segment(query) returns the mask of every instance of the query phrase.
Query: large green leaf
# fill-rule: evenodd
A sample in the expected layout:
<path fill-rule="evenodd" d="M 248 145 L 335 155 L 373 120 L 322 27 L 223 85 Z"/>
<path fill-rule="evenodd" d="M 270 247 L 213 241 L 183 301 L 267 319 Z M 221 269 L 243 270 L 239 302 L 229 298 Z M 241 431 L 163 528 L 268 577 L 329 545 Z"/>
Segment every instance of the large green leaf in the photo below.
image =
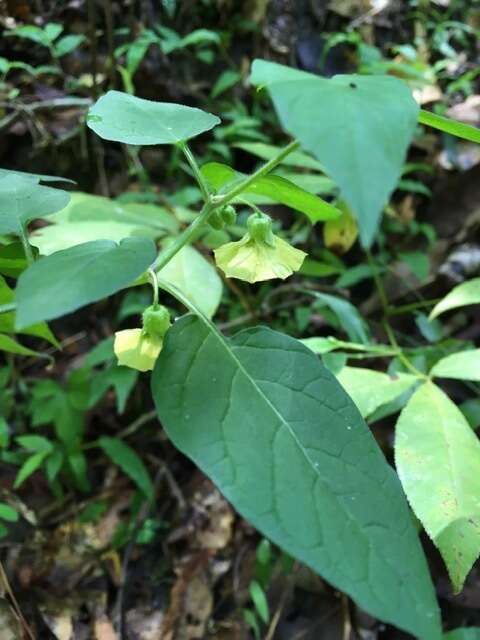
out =
<path fill-rule="evenodd" d="M 418 379 L 417 377 L 409 374 L 398 374 L 391 376 L 381 372 L 359 367 L 350 367 L 346 366 L 336 375 L 337 379 L 354 402 L 362 415 L 365 418 L 373 414 L 376 409 L 394 400 L 412 386 Z"/>
<path fill-rule="evenodd" d="M 440 302 L 436 304 L 429 316 L 430 321 L 446 311 L 465 306 L 475 304 L 480 304 L 480 278 L 474 278 L 474 279 L 461 283 L 452 289 Z"/>
<path fill-rule="evenodd" d="M 262 60 L 254 60 L 251 80 L 254 85 L 266 86 L 273 100 L 282 125 L 287 131 L 299 139 L 304 149 L 313 153 L 340 187 L 343 197 L 359 220 L 360 234 L 363 246 L 369 247 L 373 241 L 383 208 L 400 178 L 407 149 L 416 127 L 418 108 L 406 84 L 390 76 L 370 76 L 342 75 L 327 79 Z"/>
<path fill-rule="evenodd" d="M 72 222 L 45 226 L 35 231 L 29 238 L 30 244 L 38 248 L 40 254 L 44 256 L 95 240 L 111 240 L 117 242 L 129 237 L 141 236 L 155 238 L 158 234 L 150 228 L 140 227 L 133 224 L 113 221 L 90 221 L 86 222 Z"/>
<path fill-rule="evenodd" d="M 402 412 L 396 426 L 395 456 L 397 469 L 408 499 L 415 513 L 440 551 L 445 561 L 455 592 L 460 591 L 467 574 L 480 552 L 480 443 L 461 412 L 445 394 L 433 383 L 429 382 L 422 385 L 411 398 Z"/>
<path fill-rule="evenodd" d="M 431 371 L 431 375 L 438 377 L 452 378 L 466 380 L 471 380 L 480 381 L 480 349 L 474 349 L 455 353 L 445 357 L 438 361 Z"/>
<path fill-rule="evenodd" d="M 52 214 L 66 206 L 71 196 L 67 192 L 38 184 L 33 178 L 15 174 L 8 174 L 0 178 L 0 234 L 14 233 L 18 235 L 30 220 Z"/>
<path fill-rule="evenodd" d="M 179 228 L 179 224 L 175 217 L 163 207 L 151 204 L 137 203 L 125 203 L 105 197 L 79 192 L 73 192 L 69 203 L 61 212 L 49 217 L 49 221 L 55 223 L 73 223 L 88 222 L 119 223 L 133 225 L 139 228 L 148 228 L 156 231 L 160 234 L 167 233 L 175 234 Z"/>
<path fill-rule="evenodd" d="M 158 102 L 138 98 L 129 94 L 111 90 L 103 96 L 90 108 L 87 120 L 88 126 L 103 139 L 134 145 L 178 144 L 211 129 L 221 121 L 218 117 L 198 109 L 178 104 Z"/>
<path fill-rule="evenodd" d="M 268 175 L 259 178 L 249 185 L 245 192 L 268 197 L 271 202 L 280 203 L 303 213 L 314 223 L 323 220 L 329 220 L 339 218 L 341 213 L 337 208 L 286 179 L 277 175 Z M 201 170 L 208 183 L 217 191 L 226 186 L 232 186 L 247 177 L 224 164 L 212 162 L 202 166 Z"/>
<path fill-rule="evenodd" d="M 152 377 L 152 390 L 159 417 L 173 443 L 194 461 L 217 485 L 243 516 L 273 541 L 354 598 L 359 605 L 374 615 L 399 626 L 422 638 L 436 639 L 440 637 L 438 611 L 427 567 L 409 511 L 398 481 L 354 405 L 333 376 L 323 367 L 314 354 L 296 340 L 265 328 L 243 331 L 228 341 L 209 323 L 194 316 L 186 316 L 175 323 L 168 333 Z"/>
<path fill-rule="evenodd" d="M 127 238 L 118 244 L 109 240 L 99 240 L 76 246 L 40 259 L 22 273 L 18 281 L 16 292 L 17 312 L 16 320 L 17 330 L 40 321 L 52 319 L 66 314 L 109 295 L 129 285 L 145 271 L 155 258 L 155 246 L 149 238 Z"/>
<path fill-rule="evenodd" d="M 196 306 L 208 317 L 212 317 L 217 309 L 221 299 L 223 290 L 222 281 L 217 271 L 197 250 L 190 246 L 184 246 L 157 275 L 160 279 L 176 287 Z"/>

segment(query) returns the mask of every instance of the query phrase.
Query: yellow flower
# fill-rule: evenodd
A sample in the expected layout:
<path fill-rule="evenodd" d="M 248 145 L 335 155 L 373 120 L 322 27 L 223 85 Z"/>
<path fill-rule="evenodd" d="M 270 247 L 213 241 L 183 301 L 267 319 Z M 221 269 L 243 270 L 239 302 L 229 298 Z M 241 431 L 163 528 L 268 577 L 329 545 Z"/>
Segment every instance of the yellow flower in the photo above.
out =
<path fill-rule="evenodd" d="M 277 278 L 285 279 L 300 268 L 307 253 L 293 247 L 279 237 L 274 235 L 271 230 L 271 220 L 266 216 L 259 216 L 255 214 L 249 220 L 249 230 L 240 241 L 228 243 L 214 251 L 217 266 L 222 269 L 227 277 L 234 277 L 252 283 Z"/>
<path fill-rule="evenodd" d="M 161 338 L 149 335 L 141 328 L 123 330 L 115 333 L 114 346 L 114 351 L 120 365 L 126 366 L 143 372 L 152 370 L 163 345 L 163 341 Z"/>

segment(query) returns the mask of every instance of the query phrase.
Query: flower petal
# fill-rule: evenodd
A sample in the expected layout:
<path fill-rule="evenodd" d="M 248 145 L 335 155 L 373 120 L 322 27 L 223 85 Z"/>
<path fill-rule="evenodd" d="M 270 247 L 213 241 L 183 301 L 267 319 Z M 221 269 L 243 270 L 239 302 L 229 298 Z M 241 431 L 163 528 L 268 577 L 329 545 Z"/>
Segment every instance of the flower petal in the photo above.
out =
<path fill-rule="evenodd" d="M 152 370 L 156 360 L 161 350 L 163 342 L 162 340 L 145 334 L 141 328 L 120 331 L 115 333 L 114 350 L 118 360 L 118 364 L 142 371 L 142 372 Z"/>

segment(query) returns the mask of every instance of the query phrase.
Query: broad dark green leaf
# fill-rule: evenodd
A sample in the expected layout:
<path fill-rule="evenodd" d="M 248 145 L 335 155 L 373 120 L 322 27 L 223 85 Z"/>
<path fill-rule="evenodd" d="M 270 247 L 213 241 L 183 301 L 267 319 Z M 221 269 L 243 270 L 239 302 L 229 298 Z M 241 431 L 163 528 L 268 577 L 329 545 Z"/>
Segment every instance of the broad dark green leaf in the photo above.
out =
<path fill-rule="evenodd" d="M 245 192 L 265 196 L 273 202 L 283 204 L 307 215 L 312 223 L 322 220 L 329 220 L 339 218 L 341 213 L 337 208 L 282 177 L 271 174 L 260 178 L 248 186 Z M 225 186 L 232 185 L 246 178 L 244 174 L 237 172 L 226 164 L 212 162 L 202 166 L 201 171 L 208 182 L 216 191 Z"/>
<path fill-rule="evenodd" d="M 270 539 L 354 598 L 363 609 L 422 638 L 438 639 L 440 635 L 438 611 L 427 567 L 401 487 L 353 403 L 332 375 L 323 367 L 314 354 L 294 339 L 265 328 L 246 330 L 228 341 L 211 325 L 195 316 L 186 316 L 175 323 L 168 333 L 152 377 L 152 390 L 159 417 L 173 443 L 196 463 L 217 485 L 240 513 Z"/>
<path fill-rule="evenodd" d="M 401 175 L 407 149 L 416 127 L 418 108 L 406 84 L 390 76 L 371 76 L 341 75 L 326 79 L 263 60 L 254 60 L 251 81 L 256 86 L 266 86 L 273 100 L 282 125 L 287 131 L 299 139 L 304 149 L 313 153 L 340 187 L 342 195 L 358 218 L 362 244 L 368 248 L 373 241 L 382 211 Z"/>
<path fill-rule="evenodd" d="M 13 233 L 19 235 L 23 227 L 27 225 L 30 220 L 49 215 L 64 208 L 68 203 L 70 196 L 67 192 L 38 184 L 33 178 L 9 174 L 0 178 L 0 234 Z"/>
<path fill-rule="evenodd" d="M 220 119 L 216 116 L 198 109 L 179 104 L 158 102 L 138 98 L 129 94 L 111 90 L 103 96 L 90 108 L 86 124 L 102 138 L 127 144 L 136 145 L 176 144 L 187 140 L 213 128 L 220 123 Z"/>
<path fill-rule="evenodd" d="M 155 247 L 152 241 L 146 238 L 127 238 L 118 244 L 108 240 L 99 240 L 76 246 L 40 259 L 22 273 L 18 281 L 16 292 L 17 312 L 16 319 L 17 329 L 64 315 L 93 302 L 110 295 L 123 288 L 128 286 L 146 270 L 155 258 Z"/>
<path fill-rule="evenodd" d="M 147 497 L 151 497 L 153 493 L 153 486 L 148 472 L 142 460 L 132 448 L 120 439 L 103 436 L 99 440 L 99 445 L 110 459 L 122 469 L 135 483 L 138 487 Z"/>
<path fill-rule="evenodd" d="M 411 398 L 402 412 L 396 426 L 395 459 L 398 472 L 408 499 L 415 513 L 444 558 L 455 592 L 460 592 L 466 576 L 480 552 L 480 443 L 461 412 L 442 390 L 430 381 L 420 387 Z"/>

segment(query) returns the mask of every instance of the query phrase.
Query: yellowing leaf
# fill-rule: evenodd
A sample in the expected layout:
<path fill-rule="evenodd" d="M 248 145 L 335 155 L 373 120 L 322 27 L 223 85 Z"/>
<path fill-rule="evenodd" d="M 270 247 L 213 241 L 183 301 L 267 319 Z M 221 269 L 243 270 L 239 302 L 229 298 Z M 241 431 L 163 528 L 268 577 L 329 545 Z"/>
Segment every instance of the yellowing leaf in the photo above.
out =
<path fill-rule="evenodd" d="M 343 214 L 337 219 L 327 221 L 324 226 L 324 243 L 326 247 L 335 253 L 341 255 L 349 251 L 355 242 L 358 236 L 358 226 L 355 219 L 349 209 L 344 205 L 337 205 Z"/>

